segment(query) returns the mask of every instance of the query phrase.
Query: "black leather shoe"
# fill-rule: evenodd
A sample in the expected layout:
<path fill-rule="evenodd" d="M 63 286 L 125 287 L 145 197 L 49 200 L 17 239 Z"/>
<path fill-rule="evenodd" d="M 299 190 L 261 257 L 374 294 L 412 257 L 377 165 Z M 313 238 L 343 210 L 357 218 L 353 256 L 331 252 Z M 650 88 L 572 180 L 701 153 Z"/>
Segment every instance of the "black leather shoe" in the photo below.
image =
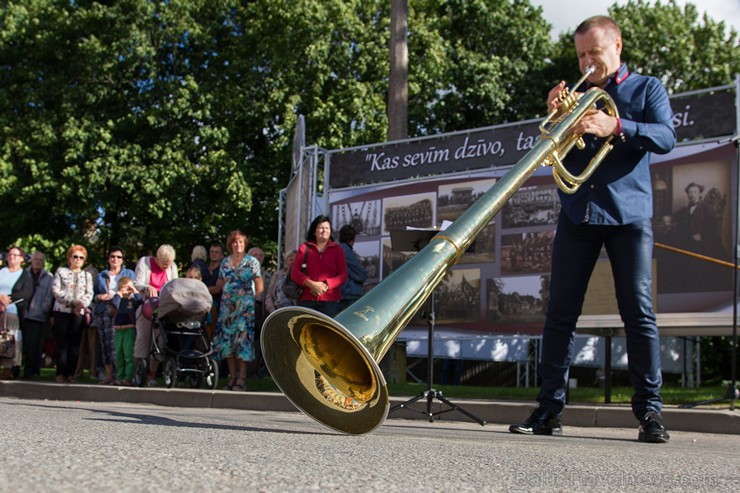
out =
<path fill-rule="evenodd" d="M 561 417 L 541 407 L 538 407 L 532 411 L 529 417 L 524 423 L 512 425 L 509 428 L 510 433 L 534 435 L 562 435 L 562 422 Z"/>
<path fill-rule="evenodd" d="M 643 417 L 640 422 L 638 438 L 639 441 L 651 443 L 666 443 L 669 441 L 670 437 L 662 423 L 662 417 L 657 413 L 653 411 L 648 411 Z"/>

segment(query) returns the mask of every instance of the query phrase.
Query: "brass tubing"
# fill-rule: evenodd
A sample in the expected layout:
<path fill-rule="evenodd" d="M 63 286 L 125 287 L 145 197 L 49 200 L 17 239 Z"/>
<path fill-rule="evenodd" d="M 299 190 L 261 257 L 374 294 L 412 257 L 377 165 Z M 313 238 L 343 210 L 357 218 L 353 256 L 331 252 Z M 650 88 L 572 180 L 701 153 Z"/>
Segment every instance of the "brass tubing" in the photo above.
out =
<path fill-rule="evenodd" d="M 656 242 L 655 241 L 654 245 L 660 248 L 678 253 L 692 257 L 734 269 L 736 268 L 740 269 L 740 266 L 738 267 L 733 263 L 725 261 L 693 252 L 675 247 Z"/>

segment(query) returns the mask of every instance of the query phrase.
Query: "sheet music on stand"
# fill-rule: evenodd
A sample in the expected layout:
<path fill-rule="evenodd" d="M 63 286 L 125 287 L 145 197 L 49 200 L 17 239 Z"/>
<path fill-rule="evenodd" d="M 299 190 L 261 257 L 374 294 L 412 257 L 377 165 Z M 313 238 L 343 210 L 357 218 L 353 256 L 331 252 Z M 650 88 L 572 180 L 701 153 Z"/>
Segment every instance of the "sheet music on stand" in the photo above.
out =
<path fill-rule="evenodd" d="M 419 228 L 408 226 L 404 229 L 400 230 L 390 230 L 391 242 L 391 250 L 399 252 L 417 252 L 424 248 L 435 235 L 441 231 L 445 230 L 452 222 L 444 220 L 440 228 L 428 229 L 430 228 Z"/>

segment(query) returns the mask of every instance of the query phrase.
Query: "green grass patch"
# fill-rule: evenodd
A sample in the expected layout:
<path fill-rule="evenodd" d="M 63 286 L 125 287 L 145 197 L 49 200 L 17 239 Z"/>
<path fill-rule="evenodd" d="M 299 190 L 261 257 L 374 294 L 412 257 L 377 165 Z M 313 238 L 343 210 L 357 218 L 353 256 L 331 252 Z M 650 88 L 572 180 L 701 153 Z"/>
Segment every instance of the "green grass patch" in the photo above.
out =
<path fill-rule="evenodd" d="M 489 400 L 500 400 L 535 401 L 539 388 L 535 387 L 526 388 L 508 387 L 479 387 L 467 386 L 435 385 L 434 389 L 442 392 L 446 397 L 455 398 L 465 398 Z M 663 387 L 661 393 L 665 404 L 670 405 L 686 404 L 721 397 L 726 394 L 726 388 L 718 386 L 710 387 L 686 388 L 676 387 Z M 604 404 L 604 389 L 596 387 L 580 387 L 569 392 L 569 401 L 573 403 Z M 427 384 L 403 383 L 405 384 L 388 384 L 389 391 L 392 396 L 414 396 L 427 389 Z M 632 387 L 612 387 L 611 396 L 611 403 L 630 404 L 633 391 Z"/>
<path fill-rule="evenodd" d="M 493 387 L 442 385 L 435 385 L 433 388 L 449 398 L 463 398 L 487 400 L 535 401 L 537 393 L 539 389 L 535 387 L 526 388 L 508 387 Z M 670 405 L 688 404 L 726 396 L 727 388 L 723 386 L 710 386 L 694 388 L 688 388 L 664 386 L 661 393 L 665 404 Z M 604 389 L 596 387 L 579 387 L 570 391 L 569 399 L 571 403 L 604 404 Z M 400 383 L 387 385 L 390 395 L 396 397 L 412 397 L 419 394 L 427 389 L 427 385 L 423 383 Z M 247 390 L 257 392 L 279 392 L 279 388 L 270 377 L 258 379 L 248 379 L 247 384 Z M 612 387 L 611 403 L 622 404 L 629 404 L 631 400 L 632 387 Z M 54 381 L 55 370 L 51 368 L 43 368 L 41 374 L 40 381 Z M 83 376 L 77 379 L 78 383 L 97 384 L 97 378 L 90 378 L 86 369 Z M 218 390 L 227 383 L 227 379 L 221 379 Z"/>

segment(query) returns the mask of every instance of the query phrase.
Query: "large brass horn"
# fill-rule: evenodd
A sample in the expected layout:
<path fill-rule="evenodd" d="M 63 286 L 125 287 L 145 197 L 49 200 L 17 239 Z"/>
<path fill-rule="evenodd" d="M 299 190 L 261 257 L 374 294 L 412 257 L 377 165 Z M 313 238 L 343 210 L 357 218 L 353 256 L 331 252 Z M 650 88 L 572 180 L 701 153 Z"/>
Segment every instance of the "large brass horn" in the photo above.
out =
<path fill-rule="evenodd" d="M 333 319 L 319 312 L 301 307 L 279 309 L 267 317 L 262 330 L 261 343 L 265 362 L 275 382 L 292 403 L 305 413 L 329 428 L 350 434 L 360 434 L 372 431 L 384 422 L 390 406 L 386 382 L 378 364 L 396 338 L 450 269 L 461 257 L 477 236 L 511 197 L 541 165 L 559 163 L 571 146 L 571 130 L 589 109 L 602 102 L 607 112 L 614 116 L 618 115 L 616 107 L 607 93 L 598 88 L 593 88 L 562 103 L 555 123 L 544 130 L 532 150 L 495 183 L 487 193 L 471 206 L 450 226 L 433 237 L 429 244 L 372 290 Z M 568 174 L 555 181 L 570 194 L 585 178 Z M 596 167 L 611 148 L 608 139 L 589 166 Z M 554 165 L 554 172 L 558 177 L 561 171 Z"/>

